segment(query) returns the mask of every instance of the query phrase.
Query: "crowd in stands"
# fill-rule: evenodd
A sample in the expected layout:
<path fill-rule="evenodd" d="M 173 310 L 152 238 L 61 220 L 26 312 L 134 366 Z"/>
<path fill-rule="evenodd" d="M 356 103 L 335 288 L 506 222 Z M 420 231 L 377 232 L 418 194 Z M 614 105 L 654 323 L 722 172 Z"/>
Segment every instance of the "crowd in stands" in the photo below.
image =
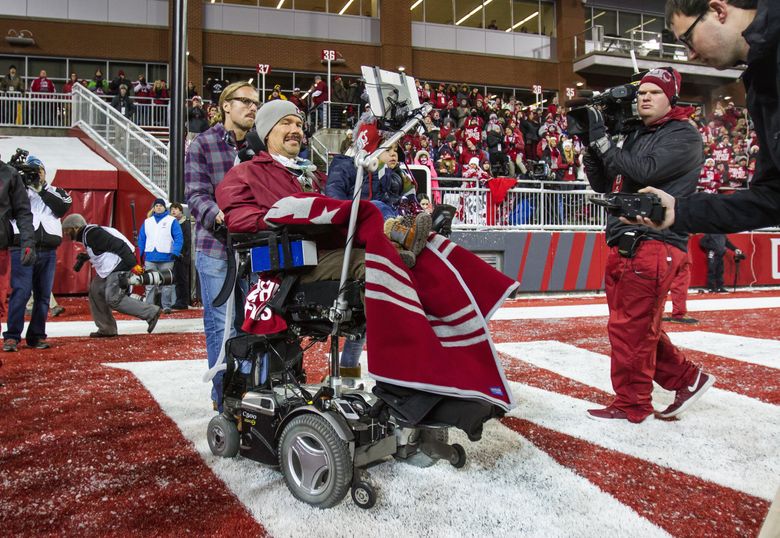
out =
<path fill-rule="evenodd" d="M 428 165 L 433 177 L 478 179 L 480 186 L 493 177 L 548 181 L 550 188 L 566 190 L 567 183 L 586 182 L 582 160 L 583 146 L 577 138 L 568 137 L 565 112 L 554 99 L 551 104 L 524 103 L 509 95 L 483 95 L 481 88 L 460 84 L 429 83 L 417 80 L 419 101 L 432 103 L 434 109 L 425 120 L 425 133 L 407 137 L 399 148 L 406 163 Z M 729 103 L 718 102 L 706 117 L 698 106 L 690 117 L 702 134 L 706 153 L 699 188 L 710 192 L 745 187 L 751 179 L 755 166 L 758 147 L 746 110 Z M 114 78 L 106 78 L 99 68 L 90 80 L 79 79 L 75 72 L 59 91 L 69 94 L 77 83 L 111 101 L 112 106 L 130 119 L 147 120 L 139 123 L 159 124 L 164 116 L 136 118 L 138 105 L 166 105 L 170 95 L 165 80 L 147 81 L 143 72 L 133 81 L 120 69 Z M 189 142 L 215 122 L 219 96 L 230 81 L 210 77 L 203 86 L 204 100 L 191 80 L 187 87 L 188 110 L 187 129 Z M 307 136 L 324 125 L 323 116 L 329 93 L 327 83 L 318 75 L 305 93 L 297 87 L 287 94 L 278 84 L 272 87 L 265 100 L 289 100 L 308 116 Z M 331 101 L 346 106 L 337 114 L 331 114 L 330 127 L 352 129 L 366 106 L 364 83 L 359 79 L 346 80 L 336 74 L 330 94 Z M 59 90 L 43 69 L 26 89 L 13 64 L 0 82 L 0 92 L 55 93 Z M 346 140 L 340 149 L 344 152 L 350 141 Z"/>

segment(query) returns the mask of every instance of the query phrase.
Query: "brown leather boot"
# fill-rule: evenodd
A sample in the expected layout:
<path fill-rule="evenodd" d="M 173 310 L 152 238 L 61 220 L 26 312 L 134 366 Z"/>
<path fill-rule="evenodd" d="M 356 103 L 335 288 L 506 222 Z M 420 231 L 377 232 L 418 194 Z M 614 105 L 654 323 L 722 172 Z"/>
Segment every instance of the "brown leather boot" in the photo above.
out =
<path fill-rule="evenodd" d="M 354 367 L 340 367 L 340 373 L 341 377 L 355 378 L 359 379 L 362 377 L 361 370 L 361 366 L 359 365 Z"/>

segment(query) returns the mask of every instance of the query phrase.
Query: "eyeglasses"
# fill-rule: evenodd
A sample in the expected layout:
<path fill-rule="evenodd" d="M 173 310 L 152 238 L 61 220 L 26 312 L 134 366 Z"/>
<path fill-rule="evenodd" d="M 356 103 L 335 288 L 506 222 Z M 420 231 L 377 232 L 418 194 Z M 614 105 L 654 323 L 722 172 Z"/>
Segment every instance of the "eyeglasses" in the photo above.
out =
<path fill-rule="evenodd" d="M 253 104 L 256 108 L 260 105 L 259 101 L 246 97 L 233 97 L 228 100 L 233 101 L 239 101 L 243 104 L 248 107 L 251 107 Z"/>
<path fill-rule="evenodd" d="M 698 23 L 704 18 L 708 11 L 705 11 L 698 16 L 685 32 L 678 37 L 678 41 L 685 45 L 689 50 L 693 51 L 694 49 L 691 42 L 693 32 Z"/>

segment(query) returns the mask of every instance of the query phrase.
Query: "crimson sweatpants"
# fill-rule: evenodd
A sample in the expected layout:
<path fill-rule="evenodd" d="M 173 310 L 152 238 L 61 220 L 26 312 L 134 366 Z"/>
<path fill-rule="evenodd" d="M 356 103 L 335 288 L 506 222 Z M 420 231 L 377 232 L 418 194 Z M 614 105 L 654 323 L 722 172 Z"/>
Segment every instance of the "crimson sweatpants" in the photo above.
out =
<path fill-rule="evenodd" d="M 606 267 L 606 292 L 609 309 L 608 332 L 611 344 L 611 378 L 616 397 L 613 406 L 626 412 L 632 420 L 640 420 L 653 413 L 652 400 L 653 380 L 667 390 L 674 391 L 693 382 L 698 370 L 670 340 L 661 327 L 661 318 L 665 301 L 673 281 L 681 266 L 687 258 L 687 254 L 674 246 L 655 240 L 642 241 L 634 258 L 620 257 L 616 246 L 610 249 Z"/>
<path fill-rule="evenodd" d="M 685 317 L 687 313 L 687 298 L 691 277 L 691 265 L 690 256 L 686 253 L 684 261 L 680 265 L 680 267 L 672 283 L 670 292 L 672 303 L 672 317 Z"/>

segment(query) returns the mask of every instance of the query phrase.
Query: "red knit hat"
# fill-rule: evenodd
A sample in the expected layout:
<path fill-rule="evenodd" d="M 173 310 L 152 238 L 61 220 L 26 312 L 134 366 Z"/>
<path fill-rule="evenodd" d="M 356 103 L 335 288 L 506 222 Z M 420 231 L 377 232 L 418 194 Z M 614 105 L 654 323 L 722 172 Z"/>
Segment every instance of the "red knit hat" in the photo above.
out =
<path fill-rule="evenodd" d="M 657 85 L 665 94 L 671 103 L 674 97 L 678 97 L 681 84 L 681 76 L 679 72 L 670 67 L 668 68 L 655 68 L 646 73 L 641 80 L 640 85 L 646 83 L 651 83 Z"/>
<path fill-rule="evenodd" d="M 358 150 L 364 150 L 369 153 L 371 153 L 377 149 L 382 139 L 381 135 L 376 126 L 372 124 L 362 124 L 359 128 L 355 137 L 355 144 Z"/>

